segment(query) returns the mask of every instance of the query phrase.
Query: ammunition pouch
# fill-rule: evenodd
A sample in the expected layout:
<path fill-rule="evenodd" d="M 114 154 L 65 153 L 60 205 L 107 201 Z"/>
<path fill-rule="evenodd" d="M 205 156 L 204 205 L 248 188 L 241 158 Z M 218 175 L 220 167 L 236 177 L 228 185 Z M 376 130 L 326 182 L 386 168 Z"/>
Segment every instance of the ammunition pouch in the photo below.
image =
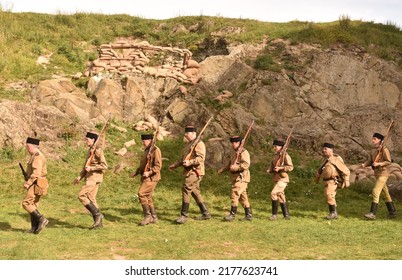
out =
<path fill-rule="evenodd" d="M 47 178 L 43 177 L 41 177 L 37 179 L 34 185 L 34 194 L 38 196 L 43 196 L 47 194 L 48 190 L 48 182 Z"/>

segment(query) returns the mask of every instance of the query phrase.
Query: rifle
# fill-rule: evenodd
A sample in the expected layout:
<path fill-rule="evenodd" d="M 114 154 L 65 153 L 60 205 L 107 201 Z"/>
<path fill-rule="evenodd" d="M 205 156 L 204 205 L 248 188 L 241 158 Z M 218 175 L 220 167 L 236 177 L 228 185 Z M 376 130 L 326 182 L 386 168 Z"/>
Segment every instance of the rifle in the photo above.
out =
<path fill-rule="evenodd" d="M 280 152 L 280 155 L 276 163 L 275 162 L 275 167 L 283 166 L 284 164 L 285 159 L 286 155 L 287 149 L 290 143 L 290 139 L 293 131 L 293 129 L 292 129 L 287 138 L 285 143 Z"/>
<path fill-rule="evenodd" d="M 381 142 L 379 147 L 378 152 L 373 162 L 373 164 L 379 162 L 380 158 L 381 155 L 385 146 L 387 140 L 388 140 L 391 128 L 393 126 L 394 122 L 394 120 L 391 120 L 391 122 L 387 130 L 386 134 Z M 374 167 L 372 164 L 372 169 L 374 169 Z"/>
<path fill-rule="evenodd" d="M 238 164 L 239 162 L 240 155 L 244 148 L 245 143 L 251 131 L 252 127 L 254 123 L 254 120 L 253 120 L 248 128 L 244 137 L 240 145 L 237 150 L 236 157 L 233 163 L 233 165 Z"/>
<path fill-rule="evenodd" d="M 154 148 L 157 138 L 157 136 L 159 132 L 159 126 L 158 128 L 154 133 L 153 139 L 152 140 L 150 144 L 149 150 L 147 156 L 147 162 L 144 169 L 144 172 L 149 172 L 150 170 L 151 164 L 153 157 L 152 151 Z"/>
<path fill-rule="evenodd" d="M 101 137 L 102 137 L 102 148 L 104 147 L 105 143 L 105 135 L 106 129 L 110 122 L 111 116 L 111 114 L 110 114 L 104 125 L 101 130 L 97 139 L 95 140 L 90 149 L 90 155 L 87 160 L 84 167 L 88 167 L 91 163 L 95 154 L 95 151 Z"/>
<path fill-rule="evenodd" d="M 212 120 L 213 118 L 212 116 L 207 122 L 201 131 L 198 135 L 196 139 L 194 141 L 190 148 L 190 150 L 186 157 L 185 157 L 183 161 L 187 161 L 190 160 L 192 154 L 196 146 L 201 140 L 201 138 L 205 130 Z"/>
<path fill-rule="evenodd" d="M 22 171 L 22 173 L 24 177 L 24 178 L 26 182 L 29 178 L 28 175 L 24 169 L 21 163 L 19 163 L 19 165 Z"/>

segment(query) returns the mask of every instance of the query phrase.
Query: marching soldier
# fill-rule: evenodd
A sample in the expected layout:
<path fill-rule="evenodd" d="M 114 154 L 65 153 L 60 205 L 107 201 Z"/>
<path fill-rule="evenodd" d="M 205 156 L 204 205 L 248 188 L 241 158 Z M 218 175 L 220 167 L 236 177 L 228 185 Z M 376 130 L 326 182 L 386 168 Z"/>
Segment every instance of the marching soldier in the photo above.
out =
<path fill-rule="evenodd" d="M 272 221 L 277 219 L 278 209 L 278 204 L 280 204 L 283 216 L 286 220 L 290 219 L 288 208 L 286 202 L 285 191 L 286 187 L 289 182 L 289 177 L 287 173 L 293 170 L 293 166 L 291 158 L 286 152 L 283 163 L 279 167 L 277 164 L 281 157 L 281 152 L 286 142 L 279 140 L 274 140 L 273 142 L 274 156 L 270 166 L 267 171 L 268 174 L 273 173 L 273 180 L 275 183 L 275 185 L 271 192 L 272 210 L 272 215 L 270 218 Z"/>
<path fill-rule="evenodd" d="M 205 174 L 205 169 L 204 164 L 206 152 L 206 148 L 204 143 L 200 138 L 197 143 L 197 135 L 196 128 L 192 125 L 185 126 L 185 137 L 188 141 L 188 142 L 183 151 L 183 155 L 181 159 L 169 166 L 170 171 L 180 166 L 184 166 L 183 174 L 185 177 L 182 189 L 182 204 L 180 217 L 176 219 L 176 223 L 183 224 L 188 220 L 188 214 L 191 196 L 195 199 L 200 209 L 202 216 L 196 219 L 199 220 L 207 220 L 211 218 L 211 216 L 207 208 L 203 197 L 200 190 L 200 184 Z M 190 149 L 194 143 L 195 145 L 194 149 Z M 192 151 L 188 160 L 186 159 L 191 151 Z"/>
<path fill-rule="evenodd" d="M 87 132 L 86 137 L 86 145 L 90 148 L 85 162 L 86 162 L 79 176 L 73 181 L 74 185 L 77 185 L 81 179 L 85 179 L 85 185 L 81 189 L 78 195 L 79 200 L 89 211 L 93 217 L 94 223 L 89 229 L 94 229 L 103 227 L 102 220 L 104 216 L 100 211 L 96 201 L 96 196 L 100 185 L 103 180 L 103 176 L 107 168 L 107 165 L 101 145 L 94 145 L 98 137 L 96 133 Z"/>
<path fill-rule="evenodd" d="M 247 192 L 248 184 L 250 181 L 250 174 L 249 170 L 250 164 L 250 155 L 248 151 L 243 147 L 241 151 L 237 161 L 235 163 L 237 156 L 237 152 L 243 140 L 241 136 L 234 136 L 229 139 L 235 152 L 231 160 L 225 167 L 221 168 L 218 172 L 220 174 L 227 170 L 230 170 L 232 177 L 231 204 L 231 209 L 229 215 L 224 217 L 224 221 L 233 221 L 237 212 L 239 202 L 243 205 L 245 212 L 245 219 L 251 222 L 252 218 L 252 213 L 249 201 Z"/>
<path fill-rule="evenodd" d="M 318 169 L 316 179 L 317 183 L 321 176 L 325 187 L 324 189 L 324 193 L 329 209 L 329 213 L 326 219 L 330 220 L 338 218 L 336 199 L 335 200 L 337 189 L 340 188 L 349 187 L 350 183 L 349 181 L 350 171 L 344 163 L 343 159 L 338 155 L 333 153 L 334 145 L 330 143 L 324 143 L 323 145 L 322 152 L 324 157 L 324 161 L 320 168 Z"/>
<path fill-rule="evenodd" d="M 142 134 L 141 138 L 144 148 L 144 152 L 140 162 L 140 166 L 136 170 L 130 177 L 134 177 L 140 174 L 141 176 L 141 185 L 139 189 L 138 194 L 139 200 L 143 210 L 144 218 L 139 224 L 140 226 L 144 226 L 150 223 L 156 224 L 158 220 L 153 200 L 154 191 L 157 183 L 161 178 L 160 173 L 162 166 L 162 157 L 160 148 L 153 144 L 152 146 L 153 139 L 153 135 L 149 134 Z"/>
<path fill-rule="evenodd" d="M 389 214 L 389 218 L 396 218 L 396 210 L 391 197 L 388 190 L 386 183 L 389 176 L 389 172 L 386 167 L 391 164 L 391 157 L 390 152 L 388 148 L 384 146 L 382 150 L 379 151 L 380 143 L 384 140 L 384 136 L 382 134 L 375 132 L 372 137 L 372 141 L 376 149 L 373 149 L 369 159 L 361 165 L 363 166 L 361 167 L 372 166 L 374 170 L 374 174 L 376 178 L 376 182 L 372 191 L 372 197 L 373 197 L 371 205 L 370 212 L 363 215 L 368 219 L 372 220 L 376 219 L 376 214 L 378 206 L 380 195 L 382 195 L 388 210 Z M 375 158 L 379 152 L 380 152 L 379 157 L 377 162 L 375 162 Z"/>
<path fill-rule="evenodd" d="M 38 211 L 38 205 L 41 196 L 46 194 L 47 192 L 48 183 L 46 178 L 47 172 L 46 159 L 42 152 L 38 148 L 40 141 L 41 140 L 28 137 L 26 141 L 26 148 L 30 156 L 26 170 L 25 177 L 25 182 L 23 186 L 27 191 L 21 206 L 30 214 L 31 222 L 31 229 L 26 232 L 31 233 L 38 234 L 45 228 L 49 221 Z"/>

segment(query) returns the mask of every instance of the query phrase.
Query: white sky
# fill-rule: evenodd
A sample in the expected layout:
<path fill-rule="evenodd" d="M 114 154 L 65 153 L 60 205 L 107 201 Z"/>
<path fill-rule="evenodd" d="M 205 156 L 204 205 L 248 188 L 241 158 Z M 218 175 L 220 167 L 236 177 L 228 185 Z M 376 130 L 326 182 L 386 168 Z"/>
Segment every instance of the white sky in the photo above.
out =
<path fill-rule="evenodd" d="M 21 12 L 54 13 L 73 14 L 77 12 L 112 14 L 125 14 L 153 19 L 165 19 L 180 16 L 197 16 L 201 15 L 210 16 L 220 16 L 230 18 L 246 18 L 272 22 L 286 22 L 294 20 L 318 22 L 329 22 L 338 20 L 341 15 L 346 15 L 353 20 L 373 21 L 379 23 L 385 23 L 390 22 L 402 28 L 402 0 L 0 0 L 1 7 L 4 11 Z"/>

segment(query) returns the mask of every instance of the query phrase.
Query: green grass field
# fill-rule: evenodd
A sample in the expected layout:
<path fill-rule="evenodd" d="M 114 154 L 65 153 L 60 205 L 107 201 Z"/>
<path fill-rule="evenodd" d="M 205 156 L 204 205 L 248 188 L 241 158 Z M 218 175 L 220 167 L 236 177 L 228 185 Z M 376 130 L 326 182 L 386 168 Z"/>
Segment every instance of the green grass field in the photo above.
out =
<path fill-rule="evenodd" d="M 402 235 L 401 215 L 393 220 L 388 220 L 385 204 L 381 201 L 376 221 L 366 221 L 363 216 L 369 209 L 371 201 L 371 185 L 353 185 L 348 189 L 340 190 L 337 195 L 339 220 L 329 221 L 325 219 L 328 210 L 324 198 L 322 185 L 313 184 L 313 168 L 319 161 L 311 159 L 311 167 L 300 168 L 300 155 L 294 156 L 296 169 L 291 173 L 291 181 L 286 190 L 291 220 L 269 221 L 271 206 L 269 195 L 273 185 L 270 177 L 265 172 L 268 163 L 261 161 L 252 163 L 252 181 L 249 185 L 249 194 L 254 216 L 253 222 L 243 220 L 244 212 L 240 209 L 235 222 L 223 222 L 222 218 L 230 209 L 230 187 L 228 174 L 217 175 L 216 170 L 208 169 L 201 188 L 214 219 L 199 222 L 191 218 L 185 225 L 175 225 L 174 220 L 178 217 L 181 205 L 181 189 L 182 181 L 181 170 L 168 171 L 169 161 L 174 161 L 183 143 L 179 141 L 166 141 L 158 143 L 166 160 L 162 170 L 162 179 L 156 187 L 155 202 L 159 217 L 159 224 L 142 227 L 136 225 L 142 218 L 142 211 L 137 196 L 139 178 L 129 179 L 130 172 L 136 166 L 141 149 L 140 144 L 131 149 L 124 159 L 128 167 L 118 174 L 114 174 L 112 168 L 122 160 L 111 151 L 125 141 L 127 136 L 112 131 L 106 155 L 110 168 L 98 193 L 98 203 L 105 216 L 104 228 L 97 230 L 88 230 L 92 223 L 92 217 L 76 198 L 80 187 L 71 183 L 79 172 L 86 152 L 85 148 L 73 148 L 73 142 L 67 144 L 61 161 L 49 160 L 48 169 L 50 184 L 49 194 L 42 198 L 39 209 L 50 221 L 46 229 L 38 235 L 23 233 L 30 227 L 29 216 L 20 205 L 25 193 L 22 188 L 23 180 L 17 162 L 25 162 L 28 156 L 24 150 L 1 150 L 0 181 L 2 188 L 0 199 L 2 207 L 0 214 L 0 259 L 5 260 L 215 260 L 367 260 L 378 259 L 382 260 L 401 259 L 400 242 Z M 200 215 L 198 207 L 193 200 L 190 207 L 190 218 Z M 133 131 L 128 137 L 139 137 Z M 269 159 L 272 151 L 264 151 Z M 397 211 L 401 209 L 401 204 L 396 202 Z M 291 155 L 297 152 L 289 149 Z"/>

